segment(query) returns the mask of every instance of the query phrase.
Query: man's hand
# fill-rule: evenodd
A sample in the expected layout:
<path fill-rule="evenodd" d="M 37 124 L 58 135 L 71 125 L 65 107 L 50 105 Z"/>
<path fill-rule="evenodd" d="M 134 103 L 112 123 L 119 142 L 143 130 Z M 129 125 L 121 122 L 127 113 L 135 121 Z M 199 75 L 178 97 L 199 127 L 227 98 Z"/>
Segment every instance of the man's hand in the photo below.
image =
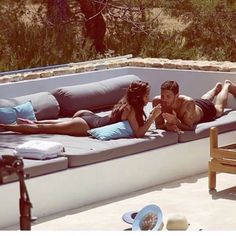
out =
<path fill-rule="evenodd" d="M 181 129 L 179 128 L 177 124 L 179 120 L 177 117 L 176 113 L 173 111 L 172 115 L 171 113 L 162 113 L 162 116 L 165 120 L 165 126 L 167 131 L 171 131 L 179 133 L 181 133 Z"/>
<path fill-rule="evenodd" d="M 175 115 L 177 114 L 163 113 L 162 112 L 162 116 L 166 121 L 166 123 L 176 125 L 178 120 L 177 116 Z"/>

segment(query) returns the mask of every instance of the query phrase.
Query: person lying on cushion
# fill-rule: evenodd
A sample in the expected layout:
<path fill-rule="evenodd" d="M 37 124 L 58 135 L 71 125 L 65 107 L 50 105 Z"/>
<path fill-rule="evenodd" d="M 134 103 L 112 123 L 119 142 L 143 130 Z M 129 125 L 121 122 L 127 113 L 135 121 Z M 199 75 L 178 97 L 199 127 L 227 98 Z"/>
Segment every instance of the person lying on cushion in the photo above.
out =
<path fill-rule="evenodd" d="M 162 109 L 162 114 L 155 119 L 156 128 L 179 132 L 185 130 L 193 130 L 198 123 L 206 122 L 211 121 L 223 115 L 224 114 L 224 110 L 227 104 L 228 94 L 231 93 L 236 99 L 236 85 L 227 79 L 223 84 L 219 82 L 210 90 L 206 93 L 199 99 L 194 99 L 185 95 L 179 95 L 179 86 L 177 82 L 168 80 L 164 82 L 161 86 L 161 95 L 154 97 L 153 102 L 153 107 L 161 103 Z"/>
<path fill-rule="evenodd" d="M 94 128 L 103 126 L 121 121 L 128 120 L 131 127 L 133 131 L 134 137 L 143 137 L 149 128 L 156 118 L 158 116 L 161 114 L 161 105 L 155 106 L 150 113 L 149 117 L 146 117 L 144 110 L 144 106 L 148 103 L 149 99 L 150 85 L 146 82 L 137 80 L 132 82 L 129 86 L 125 95 L 113 108 L 110 114 L 103 117 L 99 116 L 88 110 L 81 110 L 75 113 L 73 117 L 69 121 L 57 120 L 49 120 L 29 122 L 24 122 L 20 124 L 0 124 L 0 128 L 6 131 L 10 131 L 19 132 L 25 134 L 36 134 L 40 133 L 49 134 L 60 134 L 78 136 L 84 136 L 89 135 L 87 131 Z"/>

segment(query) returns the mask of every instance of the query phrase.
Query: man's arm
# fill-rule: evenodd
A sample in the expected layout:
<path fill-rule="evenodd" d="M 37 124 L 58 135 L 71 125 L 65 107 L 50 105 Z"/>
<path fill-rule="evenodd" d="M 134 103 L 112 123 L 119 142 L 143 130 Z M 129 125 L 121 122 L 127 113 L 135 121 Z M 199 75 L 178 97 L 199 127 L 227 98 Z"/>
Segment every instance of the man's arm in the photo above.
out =
<path fill-rule="evenodd" d="M 195 102 L 193 101 L 188 101 L 186 104 L 186 110 L 183 117 L 182 121 L 178 119 L 176 125 L 182 130 L 193 130 L 195 127 L 194 122 L 195 124 L 195 118 L 196 114 L 195 109 Z"/>
<path fill-rule="evenodd" d="M 156 128 L 162 129 L 166 129 L 165 124 L 165 122 L 162 116 L 163 115 L 159 115 L 155 120 L 155 124 Z M 161 104 L 161 101 L 160 96 L 156 96 L 156 98 L 155 96 L 152 102 L 152 106 L 154 107 L 158 105 L 159 104 Z"/>
<path fill-rule="evenodd" d="M 167 123 L 174 125 L 175 125 L 181 130 L 192 130 L 194 129 L 195 113 L 195 105 L 194 101 L 187 101 L 184 108 L 184 114 L 182 120 L 178 119 L 179 118 L 175 115 L 177 114 L 164 113 L 163 116 L 165 120 L 166 118 Z"/>

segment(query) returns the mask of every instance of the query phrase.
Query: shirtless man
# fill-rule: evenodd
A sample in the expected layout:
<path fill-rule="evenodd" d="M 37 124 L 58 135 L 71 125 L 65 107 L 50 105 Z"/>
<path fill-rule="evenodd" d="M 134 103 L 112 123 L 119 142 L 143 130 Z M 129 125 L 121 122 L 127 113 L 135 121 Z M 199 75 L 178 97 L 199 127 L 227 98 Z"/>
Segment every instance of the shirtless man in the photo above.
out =
<path fill-rule="evenodd" d="M 217 83 L 214 88 L 213 88 L 205 94 L 199 99 L 194 99 L 190 97 L 183 95 L 179 95 L 179 87 L 176 81 L 168 81 L 164 82 L 161 86 L 161 96 L 154 97 L 153 102 L 153 108 L 159 104 L 161 104 L 162 110 L 162 115 L 158 116 L 155 121 L 156 128 L 164 129 L 170 131 L 174 131 L 179 132 L 185 130 L 193 130 L 198 123 L 211 121 L 218 117 L 222 116 L 225 108 L 227 104 L 228 94 L 231 93 L 236 99 L 236 86 L 231 81 L 227 80 L 223 83 Z"/>

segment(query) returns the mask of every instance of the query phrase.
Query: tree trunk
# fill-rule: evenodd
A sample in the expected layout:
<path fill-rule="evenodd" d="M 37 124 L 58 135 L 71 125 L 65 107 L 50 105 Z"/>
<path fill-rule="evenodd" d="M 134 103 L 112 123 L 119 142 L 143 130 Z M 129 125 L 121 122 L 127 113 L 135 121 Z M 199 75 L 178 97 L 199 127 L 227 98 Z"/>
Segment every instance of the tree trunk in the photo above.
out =
<path fill-rule="evenodd" d="M 57 25 L 60 25 L 68 20 L 70 16 L 70 10 L 68 5 L 67 0 L 47 0 L 47 17 L 50 23 Z"/>
<path fill-rule="evenodd" d="M 63 45 L 64 36 L 66 33 L 66 29 L 67 29 L 65 24 L 69 19 L 71 15 L 71 13 L 67 0 L 47 0 L 47 18 L 49 23 L 53 26 L 52 29 L 55 32 L 56 38 L 55 38 L 58 49 L 65 50 L 60 46 Z"/>
<path fill-rule="evenodd" d="M 101 10 L 103 7 L 106 1 L 102 0 L 98 1 L 84 0 L 78 0 L 81 10 L 85 17 L 85 19 L 86 37 L 90 38 L 92 41 L 95 48 L 97 52 L 104 53 L 105 51 L 104 39 L 106 31 L 106 24 L 102 14 L 101 15 Z"/>

